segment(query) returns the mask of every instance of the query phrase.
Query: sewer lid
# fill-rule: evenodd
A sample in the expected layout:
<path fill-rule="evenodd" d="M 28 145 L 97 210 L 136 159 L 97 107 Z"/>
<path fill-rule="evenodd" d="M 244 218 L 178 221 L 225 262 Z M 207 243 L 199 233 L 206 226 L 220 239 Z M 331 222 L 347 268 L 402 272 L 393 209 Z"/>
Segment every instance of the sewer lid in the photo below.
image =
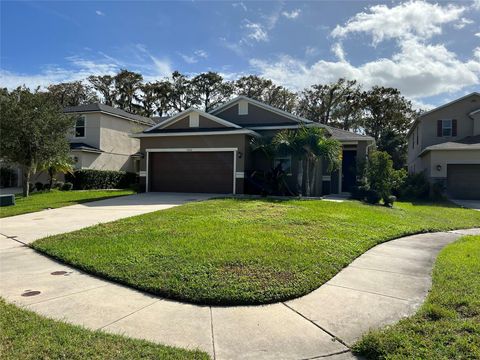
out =
<path fill-rule="evenodd" d="M 63 275 L 67 274 L 67 271 L 55 271 L 50 274 L 52 275 Z"/>
<path fill-rule="evenodd" d="M 38 295 L 42 292 L 38 291 L 31 291 L 29 290 L 25 292 L 20 295 L 24 297 L 29 297 Z"/>

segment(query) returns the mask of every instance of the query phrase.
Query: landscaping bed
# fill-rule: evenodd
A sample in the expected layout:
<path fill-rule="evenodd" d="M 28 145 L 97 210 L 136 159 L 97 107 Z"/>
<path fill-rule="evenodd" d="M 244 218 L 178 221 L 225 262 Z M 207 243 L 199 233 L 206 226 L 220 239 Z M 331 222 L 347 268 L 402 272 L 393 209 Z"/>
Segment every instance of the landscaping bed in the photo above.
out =
<path fill-rule="evenodd" d="M 263 199 L 218 199 L 188 204 L 174 208 L 125 219 L 39 240 L 33 243 L 33 247 L 47 254 L 86 271 L 162 296 L 200 304 L 258 304 L 275 302 L 295 298 L 310 292 L 326 282 L 354 259 L 378 243 L 409 234 L 480 226 L 480 212 L 461 208 L 449 203 L 437 204 L 396 202 L 394 208 L 367 205 L 354 201 L 340 203 L 316 200 L 305 201 L 299 200 L 278 201 Z"/>
<path fill-rule="evenodd" d="M 480 359 L 480 236 L 469 236 L 449 245 L 441 251 L 437 259 L 433 273 L 433 286 L 425 302 L 417 314 L 383 330 L 374 331 L 364 336 L 353 348 L 356 352 L 370 359 Z"/>
<path fill-rule="evenodd" d="M 48 191 L 31 193 L 29 197 L 24 197 L 20 195 L 16 195 L 16 205 L 3 207 L 0 207 L 0 218 L 34 212 L 50 208 L 57 208 L 82 203 L 92 201 L 133 194 L 133 190 L 97 190 L 75 191 L 69 191 L 52 190 Z"/>
<path fill-rule="evenodd" d="M 23 310 L 0 299 L 0 353 L 2 359 L 67 359 L 71 360 L 98 359 L 180 359 L 205 360 L 210 358 L 206 353 L 199 351 L 190 351 L 156 344 L 141 340 L 132 339 L 118 335 L 112 335 L 99 331 L 92 331 L 62 322 L 45 318 L 27 310 Z"/>

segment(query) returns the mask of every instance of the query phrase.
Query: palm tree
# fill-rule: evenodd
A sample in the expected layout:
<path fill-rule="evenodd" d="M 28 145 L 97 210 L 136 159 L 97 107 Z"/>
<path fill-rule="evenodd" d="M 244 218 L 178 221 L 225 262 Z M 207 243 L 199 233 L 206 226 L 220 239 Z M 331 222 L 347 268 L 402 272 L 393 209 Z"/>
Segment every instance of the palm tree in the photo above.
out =
<path fill-rule="evenodd" d="M 285 130 L 278 133 L 274 138 L 274 143 L 279 151 L 283 151 L 288 153 L 298 161 L 297 186 L 298 193 L 302 194 L 302 187 L 304 177 L 305 179 L 305 195 L 310 197 L 315 180 L 319 158 L 324 158 L 328 163 L 328 170 L 331 171 L 337 169 L 341 161 L 342 149 L 341 145 L 338 141 L 331 138 L 327 138 L 324 129 L 316 126 L 304 126 L 297 130 Z"/>
<path fill-rule="evenodd" d="M 41 171 L 47 171 L 49 178 L 49 189 L 51 189 L 53 185 L 54 177 L 57 173 L 61 173 L 66 174 L 66 173 L 73 174 L 73 170 L 72 161 L 69 157 L 63 157 L 59 158 L 51 159 L 50 160 L 42 164 L 39 169 Z"/>

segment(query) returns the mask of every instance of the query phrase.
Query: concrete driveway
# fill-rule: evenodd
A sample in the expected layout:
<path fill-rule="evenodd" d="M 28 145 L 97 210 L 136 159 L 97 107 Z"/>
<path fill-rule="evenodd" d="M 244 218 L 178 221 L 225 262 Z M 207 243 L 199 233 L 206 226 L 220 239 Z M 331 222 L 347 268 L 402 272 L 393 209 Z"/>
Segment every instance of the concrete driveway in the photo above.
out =
<path fill-rule="evenodd" d="M 0 234 L 20 241 L 27 244 L 44 237 L 77 230 L 90 226 L 159 210 L 166 209 L 189 202 L 205 200 L 220 195 L 212 194 L 168 193 L 144 193 L 135 195 L 119 197 L 75 205 L 5 218 L 0 218 Z M 3 244 L 0 240 L 0 249 Z"/>
<path fill-rule="evenodd" d="M 463 200 L 451 199 L 451 201 L 461 206 L 475 210 L 480 211 L 480 200 Z"/>

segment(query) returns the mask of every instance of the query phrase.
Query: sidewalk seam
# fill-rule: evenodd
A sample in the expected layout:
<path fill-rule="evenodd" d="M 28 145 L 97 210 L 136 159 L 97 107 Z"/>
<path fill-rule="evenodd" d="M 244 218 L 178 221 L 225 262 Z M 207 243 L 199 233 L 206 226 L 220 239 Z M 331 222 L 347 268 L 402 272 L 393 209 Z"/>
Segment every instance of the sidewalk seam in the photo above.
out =
<path fill-rule="evenodd" d="M 132 315 L 160 301 L 161 301 L 161 299 L 157 299 L 151 303 L 140 308 L 128 314 L 113 321 L 109 323 L 98 328 L 97 330 L 102 330 L 111 325 Z"/>
<path fill-rule="evenodd" d="M 323 284 L 325 285 L 332 286 L 342 288 L 360 292 L 367 293 L 384 297 L 392 298 L 398 300 L 409 302 L 412 300 L 389 295 L 383 294 L 378 293 L 365 290 L 357 289 L 345 286 L 338 285 L 334 284 L 327 283 Z"/>
<path fill-rule="evenodd" d="M 211 327 L 212 344 L 213 350 L 213 360 L 216 360 L 216 356 L 215 341 L 214 333 L 213 316 L 213 311 L 211 306 L 209 306 L 210 313 Z"/>

